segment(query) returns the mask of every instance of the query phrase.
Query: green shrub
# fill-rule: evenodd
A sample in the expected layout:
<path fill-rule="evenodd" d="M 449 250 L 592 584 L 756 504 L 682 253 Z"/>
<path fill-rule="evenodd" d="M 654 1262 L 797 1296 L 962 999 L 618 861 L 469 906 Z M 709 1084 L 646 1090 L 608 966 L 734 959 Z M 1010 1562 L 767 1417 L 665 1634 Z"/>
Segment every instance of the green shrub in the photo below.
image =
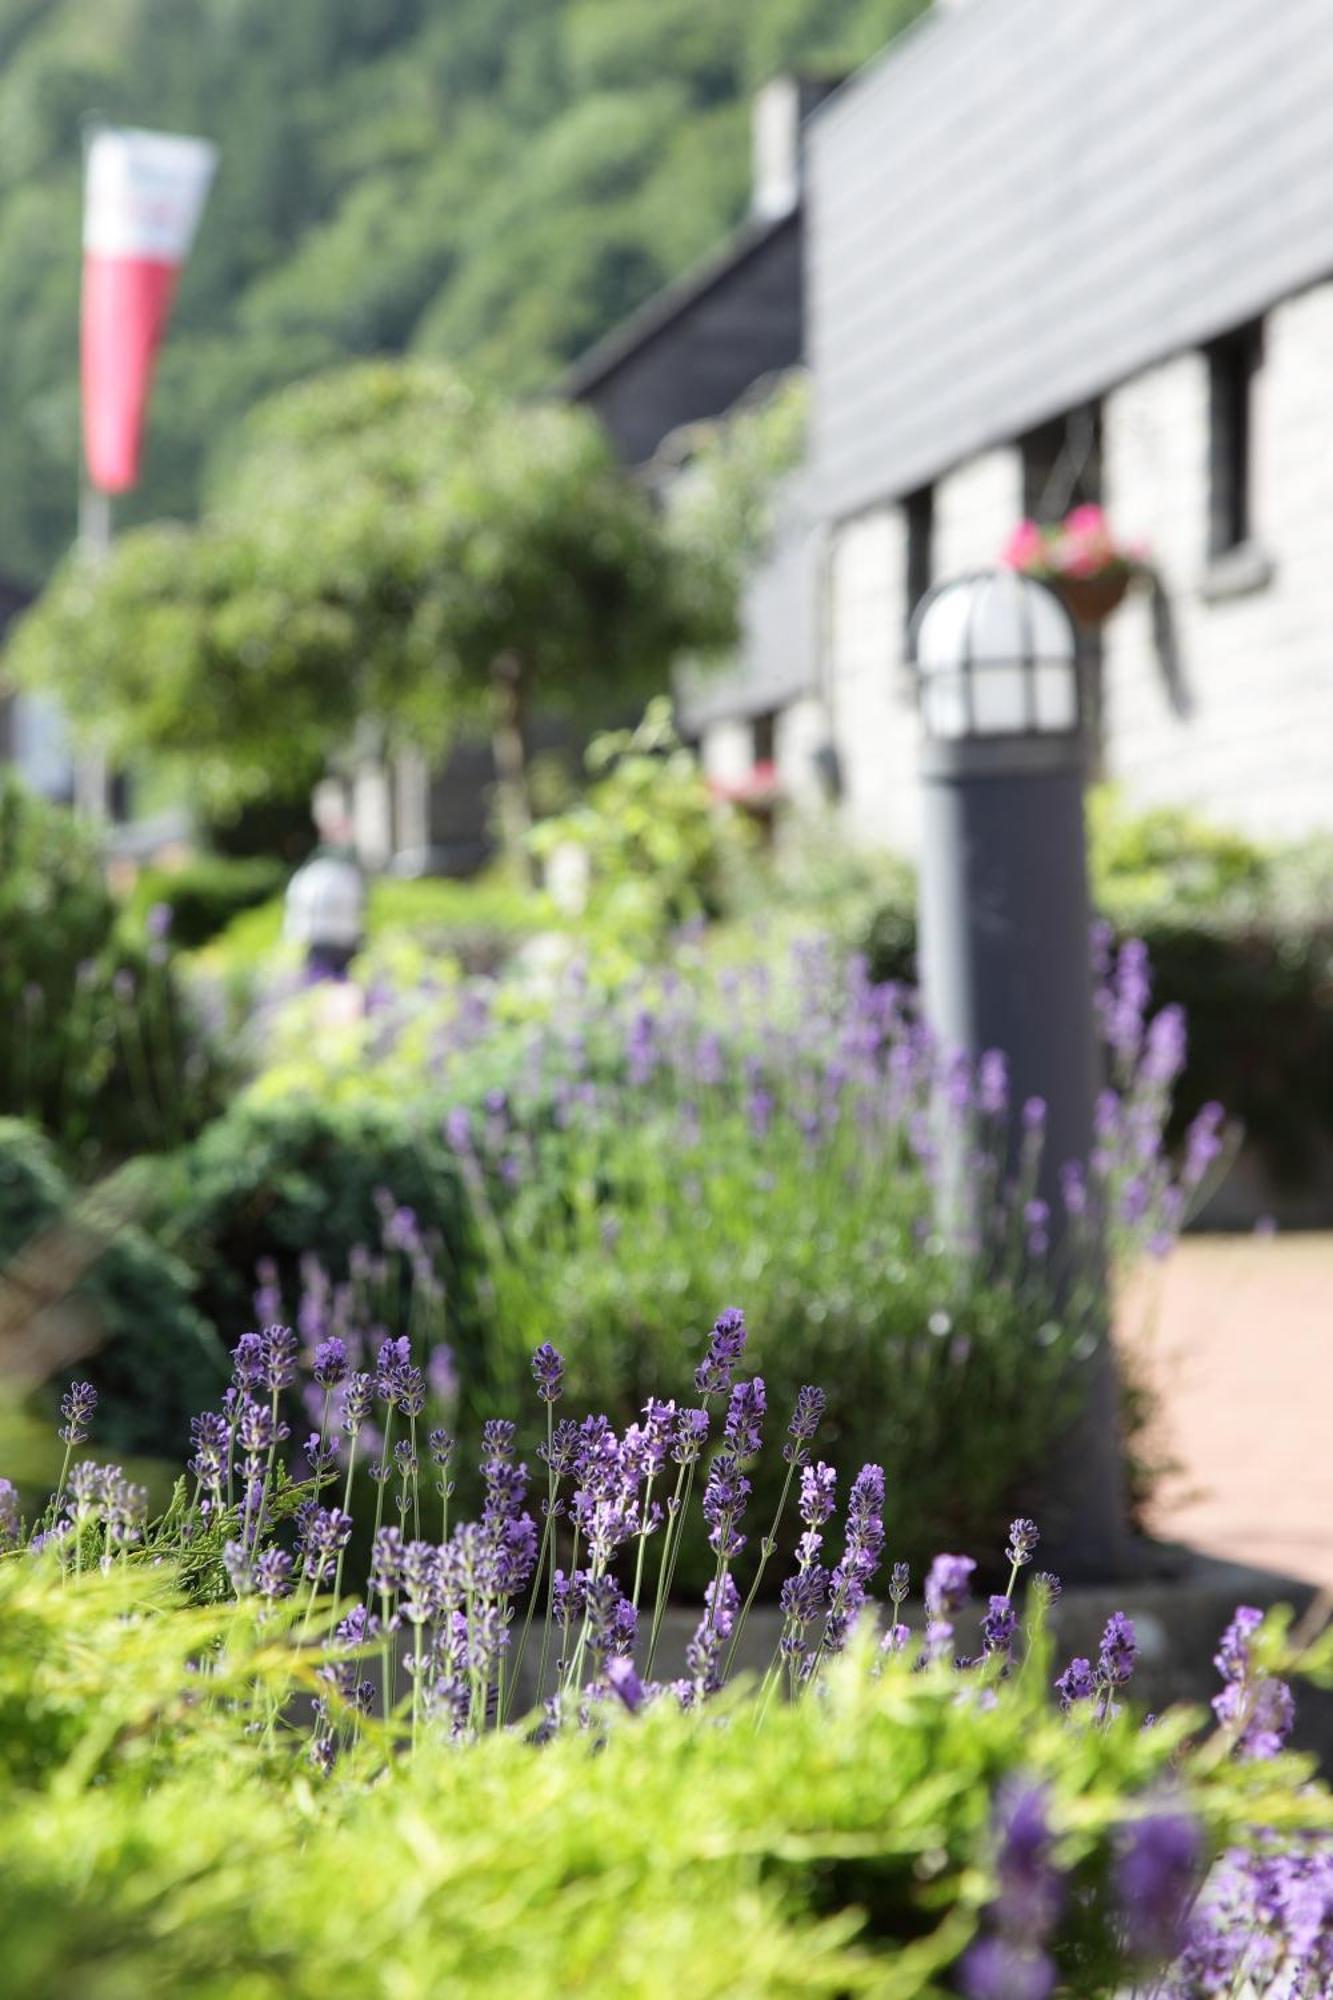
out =
<path fill-rule="evenodd" d="M 376 1197 L 386 1191 L 417 1215 L 421 1229 L 438 1239 L 439 1274 L 451 1294 L 456 1286 L 459 1260 L 468 1254 L 470 1227 L 455 1164 L 439 1133 L 423 1119 L 378 1106 L 339 1107 L 311 1098 L 260 1104 L 240 1100 L 190 1147 L 154 1165 L 148 1182 L 147 1219 L 154 1235 L 192 1271 L 197 1307 L 230 1347 L 255 1321 L 254 1298 L 261 1264 L 272 1263 L 278 1287 L 289 1300 L 299 1294 L 301 1258 L 317 1257 L 332 1274 L 345 1275 L 349 1255 L 357 1246 L 378 1247 L 384 1220 Z"/>
<path fill-rule="evenodd" d="M 261 857 L 233 858 L 207 854 L 196 856 L 180 868 L 144 870 L 137 879 L 127 914 L 136 928 L 144 925 L 155 908 L 170 912 L 170 939 L 177 948 L 194 949 L 223 932 L 237 914 L 272 899 L 280 890 L 287 872 L 282 862 Z"/>
<path fill-rule="evenodd" d="M 0 772 L 0 1005 L 6 1028 L 0 1039 L 0 1113 L 33 1118 L 80 1169 L 95 1170 L 139 1150 L 172 1144 L 196 1129 L 216 1107 L 224 1085 L 217 1060 L 182 996 L 169 955 L 161 945 L 132 942 L 117 935 L 117 913 L 91 839 L 70 813 L 31 794 L 11 776 Z"/>
<path fill-rule="evenodd" d="M 177 1452 L 190 1416 L 215 1397 L 226 1370 L 226 1355 L 190 1303 L 188 1276 L 179 1264 L 123 1217 L 113 1190 L 100 1203 L 76 1199 L 46 1142 L 29 1124 L 0 1119 L 0 1270 L 23 1276 L 23 1294 L 46 1313 L 59 1340 L 53 1362 L 68 1366 L 69 1343 L 82 1371 L 100 1392 L 99 1433 L 113 1449 L 128 1453 Z"/>
<path fill-rule="evenodd" d="M 530 837 L 534 851 L 548 859 L 564 847 L 580 850 L 588 872 L 587 925 L 632 960 L 658 952 L 670 932 L 687 923 L 716 918 L 725 905 L 729 874 L 747 846 L 745 824 L 713 797 L 696 758 L 676 737 L 669 698 L 654 699 L 637 728 L 596 736 L 586 756 L 593 780 L 584 798 L 564 814 L 540 822 Z"/>
<path fill-rule="evenodd" d="M 376 2000 L 578 1992 L 604 2000 L 816 1995 L 942 2000 L 998 1886 L 993 1806 L 1006 1782 L 1038 1788 L 1059 1873 L 1059 1993 L 1108 2000 L 1134 1981 L 1116 1911 L 1115 1866 L 1126 1831 L 1142 1816 L 1168 1811 L 1194 1822 L 1203 1861 L 1235 1843 L 1328 1831 L 1330 1801 L 1303 1758 L 1243 1763 L 1187 1741 L 1191 1717 L 1172 1713 L 1146 1731 L 1130 1709 L 1104 1727 L 1071 1725 L 1049 1703 L 1047 1655 L 1039 1649 L 990 1703 L 965 1699 L 947 1666 L 916 1674 L 895 1661 L 876 1679 L 864 1654 L 836 1663 L 823 1699 L 687 1713 L 665 1700 L 636 1716 L 599 1707 L 596 1728 L 534 1747 L 520 1730 L 455 1747 L 428 1738 L 388 1770 L 378 1740 L 344 1756 L 331 1783 L 314 1777 L 290 1722 L 292 1686 L 313 1688 L 318 1654 L 275 1645 L 292 1611 L 181 1607 L 170 1567 L 60 1582 L 44 1565 L 0 1561 L 0 1912 L 7 2000 L 175 2000 L 319 2000 L 352 1992 Z"/>

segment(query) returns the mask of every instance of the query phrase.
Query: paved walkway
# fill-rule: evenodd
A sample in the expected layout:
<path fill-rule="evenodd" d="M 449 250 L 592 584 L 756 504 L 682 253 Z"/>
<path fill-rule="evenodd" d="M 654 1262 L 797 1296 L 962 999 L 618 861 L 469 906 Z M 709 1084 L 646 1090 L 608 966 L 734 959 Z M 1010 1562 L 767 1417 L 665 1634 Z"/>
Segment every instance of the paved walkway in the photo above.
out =
<path fill-rule="evenodd" d="M 1179 1467 L 1161 1485 L 1150 1524 L 1157 1533 L 1213 1554 L 1254 1563 L 1333 1588 L 1333 1234 L 1295 1234 L 1272 1237 L 1193 1237 L 1185 1240 L 1167 1263 L 1130 1289 L 1120 1316 L 1122 1338 L 1132 1341 L 1162 1401 L 1156 1442 Z"/>

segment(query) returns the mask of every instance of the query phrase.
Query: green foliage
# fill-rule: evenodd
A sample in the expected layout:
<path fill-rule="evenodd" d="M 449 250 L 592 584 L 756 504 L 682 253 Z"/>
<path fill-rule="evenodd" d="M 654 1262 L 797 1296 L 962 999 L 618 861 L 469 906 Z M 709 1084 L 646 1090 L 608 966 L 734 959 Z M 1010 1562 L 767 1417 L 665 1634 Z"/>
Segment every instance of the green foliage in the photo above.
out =
<path fill-rule="evenodd" d="M 1189 1041 L 1188 1063 L 1174 1100 L 1173 1135 L 1209 1100 L 1225 1105 L 1281 1181 L 1297 1182 L 1326 1156 L 1333 1134 L 1333 854 L 1319 839 L 1288 851 L 1264 849 L 1172 809 L 1131 816 L 1104 792 L 1090 801 L 1090 851 L 1094 900 L 1120 937 L 1139 936 L 1149 945 L 1155 1008 L 1175 1003 L 1185 1008 Z M 915 887 L 905 874 L 863 916 L 860 940 L 877 978 L 915 979 Z"/>
<path fill-rule="evenodd" d="M 744 212 L 748 165 L 746 97 L 761 80 L 793 63 L 840 73 L 872 54 L 925 0 L 599 0 L 376 0 L 374 7 L 330 0 L 202 0 L 186 8 L 170 0 L 0 0 L 0 384 L 0 547 L 5 568 L 38 582 L 71 538 L 76 488 L 79 122 L 91 108 L 122 122 L 205 134 L 220 143 L 222 163 L 161 357 L 145 486 L 120 509 L 126 523 L 193 512 L 207 455 L 265 394 L 346 358 L 413 349 L 461 360 L 512 390 L 546 385 L 559 367 L 716 241 Z"/>
<path fill-rule="evenodd" d="M 500 1209 L 477 1279 L 486 1308 L 488 1370 L 496 1410 L 509 1409 L 522 1388 L 529 1353 L 545 1337 L 565 1353 L 573 1402 L 629 1423 L 650 1394 L 691 1402 L 693 1375 L 721 1300 L 745 1299 L 750 1335 L 746 1360 L 765 1379 L 774 1423 L 785 1423 L 803 1383 L 821 1384 L 830 1398 L 819 1450 L 848 1479 L 869 1459 L 890 1470 L 895 1551 L 918 1563 L 943 1547 L 997 1546 L 1005 1521 L 1023 1507 L 1039 1511 L 1042 1472 L 1050 1445 L 1077 1405 L 1078 1387 L 1070 1368 L 1071 1326 L 1057 1322 L 1040 1286 L 967 1264 L 927 1231 L 932 1196 L 910 1165 L 864 1148 L 853 1118 L 816 1148 L 802 1138 L 795 1118 L 780 1118 L 767 1143 L 758 1143 L 743 1106 L 722 1092 L 701 1090 L 694 1143 L 682 1142 L 680 1111 L 613 1097 L 605 1120 L 536 1134 L 519 1195 Z M 754 1470 L 757 1519 L 773 1511 L 784 1469 L 771 1458 Z M 695 1548 L 682 1555 L 680 1584 L 699 1593 L 712 1573 L 709 1551 Z"/>
<path fill-rule="evenodd" d="M 11 774 L 0 774 L 0 1008 L 7 1026 L 0 1040 L 0 1112 L 34 1118 L 70 1159 L 91 1170 L 141 1148 L 173 1143 L 194 1130 L 216 1106 L 221 1086 L 215 1058 L 203 1042 L 182 998 L 170 962 L 119 931 L 116 911 L 92 840 L 70 813 L 28 792 Z"/>
<path fill-rule="evenodd" d="M 470 1235 L 455 1164 L 436 1131 L 390 1107 L 339 1106 L 315 1097 L 265 1105 L 241 1100 L 182 1153 L 155 1164 L 145 1184 L 146 1220 L 156 1238 L 188 1265 L 193 1277 L 196 1303 L 229 1347 L 253 1322 L 257 1270 L 262 1260 L 272 1260 L 284 1291 L 293 1294 L 302 1255 L 319 1257 L 332 1272 L 344 1273 L 353 1246 L 378 1244 L 382 1220 L 375 1196 L 384 1189 L 417 1213 L 423 1230 L 439 1236 L 441 1274 L 450 1290 Z"/>
<path fill-rule="evenodd" d="M 1150 912 L 1159 911 L 1167 919 L 1181 920 L 1192 914 L 1214 919 L 1229 904 L 1264 888 L 1271 874 L 1271 855 L 1243 836 L 1220 829 L 1182 809 L 1163 807 L 1137 814 L 1128 812 L 1112 787 L 1100 787 L 1090 795 L 1088 809 L 1089 862 L 1100 910 L 1114 921 L 1122 915 L 1129 923 L 1141 923 Z"/>
<path fill-rule="evenodd" d="M 673 528 L 686 545 L 710 551 L 735 590 L 762 555 L 773 531 L 775 506 L 784 478 L 798 467 L 804 455 L 809 399 L 808 380 L 802 371 L 794 371 L 771 384 L 763 398 L 716 422 L 691 426 L 689 468 L 672 499 Z"/>
<path fill-rule="evenodd" d="M 746 828 L 734 812 L 713 799 L 696 758 L 676 737 L 669 698 L 655 698 L 638 727 L 596 736 L 586 756 L 593 781 L 583 798 L 566 813 L 541 821 L 530 839 L 535 852 L 548 859 L 564 848 L 575 848 L 584 858 L 588 874 L 587 920 L 630 959 L 659 948 L 669 932 L 689 922 L 716 918 L 724 908 L 729 872 L 746 847 Z"/>
<path fill-rule="evenodd" d="M 100 1391 L 99 1436 L 113 1449 L 131 1453 L 173 1449 L 188 1430 L 188 1419 L 214 1397 L 225 1374 L 225 1354 L 192 1306 L 185 1269 L 126 1219 L 125 1203 L 110 1192 L 100 1200 L 77 1198 L 40 1135 L 19 1120 L 0 1119 L 0 1272 L 24 1276 L 23 1293 L 41 1313 L 50 1338 L 39 1343 L 61 1359 L 78 1357 L 80 1370 Z"/>
<path fill-rule="evenodd" d="M 132 924 L 146 925 L 150 911 L 163 910 L 170 912 L 170 940 L 181 949 L 194 949 L 218 935 L 239 913 L 267 901 L 280 890 L 286 871 L 281 862 L 262 858 L 236 859 L 202 853 L 176 869 L 144 869 L 136 880 L 127 913 Z"/>
<path fill-rule="evenodd" d="M 96 576 L 76 553 L 21 625 L 7 655 L 17 678 L 59 692 L 73 716 L 92 715 L 114 753 L 192 754 L 197 787 L 204 799 L 260 797 L 274 780 L 288 788 L 320 756 L 340 748 L 360 716 L 378 717 L 417 742 L 440 744 L 457 724 L 489 713 L 501 661 L 519 728 L 526 702 L 585 710 L 660 684 L 677 650 L 727 637 L 727 596 L 709 585 L 703 555 L 678 548 L 663 532 L 646 496 L 623 476 L 598 425 L 585 411 L 554 404 L 521 411 L 475 397 L 448 368 L 422 363 L 367 363 L 286 392 L 254 415 L 201 528 L 153 527 L 123 536 Z"/>
<path fill-rule="evenodd" d="M 1073 1728 L 1049 1707 L 1041 1650 L 991 1705 L 963 1700 L 947 1667 L 916 1674 L 897 1661 L 875 1679 L 863 1651 L 837 1664 L 823 1699 L 757 1709 L 743 1696 L 726 1713 L 682 1714 L 666 1701 L 636 1717 L 606 1712 L 592 1734 L 565 1733 L 538 1751 L 516 1731 L 454 1749 L 427 1741 L 388 1771 L 374 1737 L 325 1783 L 312 1776 L 295 1729 L 271 1724 L 313 1680 L 316 1648 L 295 1659 L 283 1607 L 258 1620 L 236 1606 L 184 1607 L 173 1572 L 142 1566 L 64 1584 L 38 1563 L 0 1562 L 0 1911 L 10 2000 L 196 1995 L 202 2000 L 313 2000 L 353 1990 L 370 2000 L 576 1991 L 609 2000 L 814 1994 L 940 2000 L 996 1886 L 991 1804 L 1006 1778 L 1042 1786 L 1066 1884 L 1060 1991 L 1103 2000 L 1130 1984 L 1107 1893 L 1119 1830 L 1169 1788 L 1172 1807 L 1198 1819 L 1207 1856 L 1268 1827 L 1284 1833 L 1330 1826 L 1329 1796 L 1299 1757 L 1245 1765 L 1184 1742 L 1190 1718 L 1169 1714 L 1146 1732 L 1130 1711 L 1106 1728 Z"/>

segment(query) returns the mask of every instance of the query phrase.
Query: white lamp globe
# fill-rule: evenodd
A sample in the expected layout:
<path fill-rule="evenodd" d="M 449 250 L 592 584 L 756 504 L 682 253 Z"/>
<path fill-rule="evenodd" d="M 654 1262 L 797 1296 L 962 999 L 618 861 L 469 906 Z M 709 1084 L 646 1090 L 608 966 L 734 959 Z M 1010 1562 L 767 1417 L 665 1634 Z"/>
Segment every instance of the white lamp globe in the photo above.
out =
<path fill-rule="evenodd" d="M 936 586 L 922 601 L 911 624 L 910 652 L 918 677 L 924 726 L 929 737 L 949 739 L 1072 734 L 1079 724 L 1075 630 L 1066 608 L 1047 586 L 1010 568 L 977 572 Z"/>

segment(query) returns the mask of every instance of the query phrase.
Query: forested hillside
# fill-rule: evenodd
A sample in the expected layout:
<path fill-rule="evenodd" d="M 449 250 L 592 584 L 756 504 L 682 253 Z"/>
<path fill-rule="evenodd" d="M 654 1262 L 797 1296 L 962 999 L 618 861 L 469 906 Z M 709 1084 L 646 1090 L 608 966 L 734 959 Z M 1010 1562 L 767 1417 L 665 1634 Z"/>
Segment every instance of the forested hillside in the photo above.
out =
<path fill-rule="evenodd" d="M 716 239 L 743 210 L 748 170 L 748 94 L 782 66 L 843 71 L 874 52 L 924 0 L 0 0 L 0 572 L 37 581 L 71 536 L 76 478 L 80 125 L 86 114 L 213 136 L 223 165 L 176 311 L 154 407 L 147 480 L 122 519 L 192 511 L 212 448 L 257 395 L 347 355 L 408 348 L 452 357 L 517 389 L 532 388 Z"/>

